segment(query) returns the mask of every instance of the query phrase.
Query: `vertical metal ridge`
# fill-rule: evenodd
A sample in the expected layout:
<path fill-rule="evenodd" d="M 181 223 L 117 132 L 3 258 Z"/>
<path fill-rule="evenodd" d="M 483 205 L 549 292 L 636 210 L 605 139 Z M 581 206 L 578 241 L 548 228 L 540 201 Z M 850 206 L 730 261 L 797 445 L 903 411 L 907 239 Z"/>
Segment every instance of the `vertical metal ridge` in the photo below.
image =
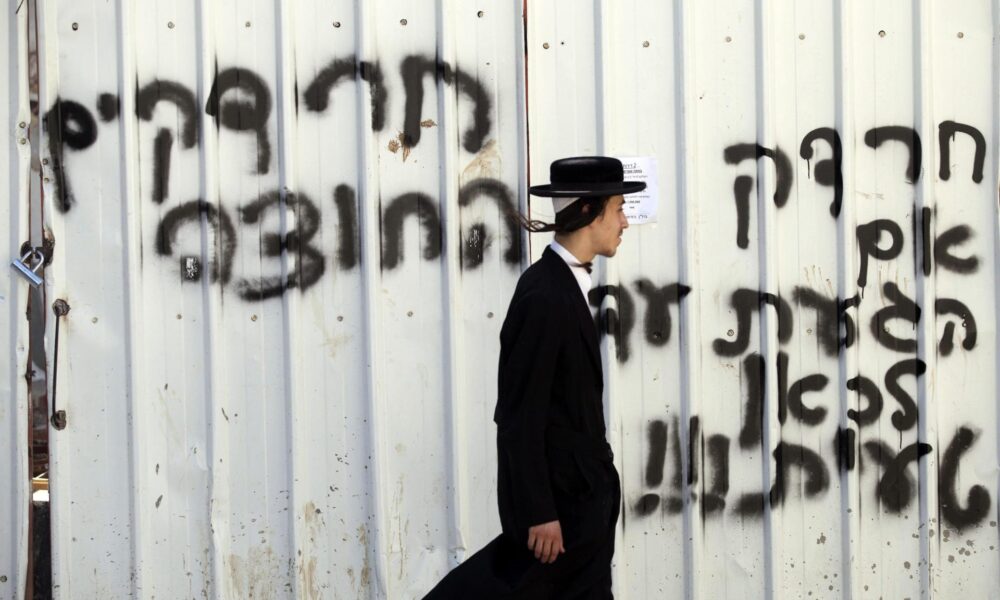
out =
<path fill-rule="evenodd" d="M 775 405 L 777 385 L 776 377 L 764 377 L 765 386 L 762 400 L 761 455 L 762 500 L 764 508 L 762 516 L 764 598 L 774 598 L 774 523 L 770 493 L 771 485 L 772 409 Z M 770 146 L 768 139 L 773 137 L 770 102 L 773 95 L 766 89 L 772 59 L 770 29 L 765 13 L 765 2 L 754 2 L 754 56 L 756 67 L 755 77 L 756 135 L 758 144 Z M 770 251 L 768 234 L 773 228 L 775 210 L 767 199 L 767 193 L 773 185 L 763 161 L 756 161 L 757 182 L 756 186 L 759 282 L 759 289 L 770 294 L 771 273 L 776 271 L 775 258 Z M 759 322 L 759 334 L 762 354 L 766 365 L 776 365 L 777 355 L 777 328 L 768 310 L 761 310 Z"/>
<path fill-rule="evenodd" d="M 219 416 L 224 414 L 224 406 L 228 391 L 225 386 L 216 386 L 217 370 L 216 357 L 222 355 L 218 347 L 220 335 L 216 335 L 217 319 L 223 312 L 222 285 L 214 285 L 206 276 L 201 283 L 203 307 L 202 311 L 205 325 L 203 329 L 206 367 L 205 389 L 208 433 L 208 448 L 210 479 L 206 509 L 211 530 L 208 558 L 211 562 L 211 580 L 206 591 L 213 598 L 227 598 L 227 573 L 224 567 L 224 553 L 229 549 L 229 499 L 225 482 L 229 480 L 229 443 L 228 428 L 223 426 Z M 203 108 L 217 70 L 214 43 L 212 2 L 198 2 L 195 22 L 196 38 L 198 46 L 197 83 L 198 114 L 201 136 L 199 147 L 199 193 L 203 201 L 221 210 L 221 196 L 214 166 L 217 162 L 217 132 Z M 211 253 L 209 248 L 207 220 L 200 220 L 200 243 L 202 264 L 210 264 Z M 218 247 L 221 235 L 217 233 L 214 242 Z"/>
<path fill-rule="evenodd" d="M 515 10 L 515 34 L 520 43 L 520 48 L 516 56 L 515 64 L 517 69 L 516 86 L 517 122 L 518 154 L 519 160 L 517 169 L 518 179 L 518 208 L 522 215 L 530 216 L 528 186 L 530 179 L 530 149 L 528 125 L 528 61 L 527 0 L 523 0 L 520 11 Z M 522 271 L 531 263 L 531 235 L 519 227 L 520 244 L 522 250 L 520 267 Z"/>
<path fill-rule="evenodd" d="M 378 162 L 378 153 L 374 139 L 376 135 L 368 130 L 366 123 L 370 123 L 370 86 L 357 85 L 357 104 L 360 114 L 369 116 L 369 120 L 358 119 L 357 128 L 360 143 L 358 188 L 362 283 L 364 303 L 365 357 L 367 368 L 365 382 L 369 403 L 368 429 L 371 471 L 369 477 L 369 493 L 371 505 L 371 525 L 368 529 L 368 536 L 376 541 L 364 548 L 373 565 L 375 585 L 368 589 L 370 597 L 386 597 L 388 577 L 387 567 L 388 545 L 384 522 L 386 505 L 383 490 L 385 451 L 382 418 L 386 412 L 379 384 L 381 333 L 378 289 L 381 265 L 381 200 L 377 166 L 370 165 L 372 156 Z M 374 59 L 374 36 L 375 26 L 367 8 L 373 4 L 364 0 L 357 0 L 355 5 L 356 55 L 360 60 Z"/>
<path fill-rule="evenodd" d="M 461 435 L 464 414 L 459 397 L 458 373 L 463 372 L 456 324 L 462 321 L 462 307 L 456 296 L 461 280 L 456 252 L 460 252 L 460 209 L 458 201 L 458 119 L 457 115 L 458 85 L 449 90 L 442 78 L 437 78 L 438 114 L 442 117 L 438 129 L 441 168 L 439 182 L 441 220 L 444 231 L 443 264 L 445 273 L 442 279 L 445 316 L 443 320 L 444 334 L 444 392 L 447 409 L 447 445 L 450 451 L 447 467 L 450 479 L 449 546 L 449 569 L 463 561 L 466 548 L 464 538 L 465 527 L 464 486 Z M 436 0 L 436 53 L 457 72 L 459 67 L 447 16 L 446 5 L 450 0 Z"/>
<path fill-rule="evenodd" d="M 679 281 L 695 289 L 692 278 L 693 269 L 691 264 L 694 258 L 689 250 L 698 246 L 690 244 L 687 233 L 689 220 L 689 198 L 697 198 L 697 179 L 693 174 L 693 163 L 685 160 L 690 139 L 697 137 L 697 102 L 693 101 L 691 79 L 695 76 L 690 54 L 685 51 L 685 43 L 689 40 L 690 4 L 683 1 L 673 2 L 673 41 L 675 80 L 675 96 L 679 101 L 674 113 L 674 121 L 677 134 L 676 147 L 677 199 L 677 243 Z M 698 351 L 692 344 L 692 339 L 697 340 L 697 315 L 693 314 L 696 310 L 689 301 L 678 303 L 678 337 L 680 364 L 680 423 L 689 423 L 694 407 L 692 398 L 700 398 L 699 377 L 692 377 L 693 364 L 692 355 Z M 682 495 L 683 592 L 685 600 L 691 600 L 697 596 L 695 559 L 696 547 L 700 547 L 701 538 L 696 542 L 693 508 L 690 493 Z M 689 453 L 681 453 L 682 481 L 690 481 L 691 464 Z M 690 448 L 690 427 L 680 427 L 681 448 Z"/>
<path fill-rule="evenodd" d="M 931 21 L 923 7 L 924 0 L 912 0 L 913 20 L 914 121 L 913 126 L 923 140 L 934 140 L 933 136 L 925 135 L 934 129 L 930 121 L 933 111 L 933 92 L 930 87 L 933 65 L 929 59 L 934 38 L 931 34 Z M 935 340 L 933 329 L 928 336 L 928 329 L 934 326 L 935 320 L 934 312 L 927 304 L 928 288 L 934 287 L 933 274 L 930 278 L 925 276 L 915 253 L 914 262 L 916 304 L 925 308 L 922 318 L 917 326 L 917 360 L 923 360 L 927 367 L 925 374 L 916 378 L 918 418 L 917 425 L 917 442 L 926 442 L 928 438 L 928 389 L 931 376 L 936 370 L 936 347 L 932 344 L 930 352 L 927 346 L 927 339 Z M 920 558 L 918 562 L 921 599 L 930 597 L 931 572 L 929 567 L 930 551 L 928 534 L 929 504 L 936 496 L 936 474 L 927 467 L 930 456 L 920 456 L 917 461 L 918 474 L 917 483 Z M 913 210 L 914 219 L 920 219 L 928 196 L 933 197 L 932 184 L 927 177 L 932 177 L 933 169 L 924 169 L 924 165 L 934 165 L 936 153 L 936 144 L 925 144 L 923 149 L 922 164 L 917 165 L 918 182 L 916 186 Z"/>
<path fill-rule="evenodd" d="M 996 259 L 1000 256 L 1000 37 L 994 32 L 1000 32 L 1000 0 L 991 0 L 993 38 L 991 95 L 992 121 L 993 159 L 991 163 L 992 177 L 986 181 L 992 183 L 994 217 L 993 252 L 994 261 L 993 283 L 994 315 L 1000 314 L 1000 260 Z M 994 330 L 994 374 L 1000 374 L 1000 336 Z M 1000 478 L 996 478 L 993 497 L 997 499 L 997 506 L 994 510 L 995 519 L 1000 522 Z M 1000 417 L 993 426 L 996 434 L 995 461 L 1000 465 Z M 997 414 L 1000 415 L 1000 394 L 995 391 L 994 398 Z M 998 528 L 996 538 L 1000 548 L 1000 528 Z"/>
<path fill-rule="evenodd" d="M 143 483 L 146 478 L 142 471 L 144 451 L 140 440 L 145 438 L 144 410 L 139 391 L 144 380 L 144 363 L 137 357 L 135 340 L 143 339 L 143 321 L 139 304 L 134 297 L 136 289 L 142 290 L 143 275 L 141 265 L 141 219 L 132 217 L 133 205 L 127 198 L 139 198 L 137 138 L 138 134 L 135 113 L 135 72 L 132 7 L 128 1 L 117 0 L 117 12 L 118 85 L 121 110 L 119 132 L 119 145 L 130 160 L 123 161 L 120 178 L 122 205 L 121 210 L 123 291 L 125 315 L 125 328 L 124 353 L 128 358 L 126 373 L 126 386 L 129 396 L 128 460 L 132 489 L 129 500 L 132 555 L 130 559 L 132 576 L 130 582 L 132 595 L 141 594 L 146 577 L 145 573 L 143 537 L 140 498 L 146 487 Z"/>
<path fill-rule="evenodd" d="M 296 392 L 300 368 L 291 359 L 298 346 L 297 320 L 292 317 L 300 313 L 301 295 L 298 289 L 289 288 L 289 253 L 286 247 L 280 254 L 281 280 L 284 291 L 281 296 L 283 387 L 287 408 L 286 443 L 289 466 L 287 473 L 287 512 L 289 535 L 289 577 L 294 597 L 304 597 L 305 579 L 302 546 L 304 524 L 299 515 L 301 485 L 299 452 L 296 442 L 297 422 L 303 411 L 301 400 Z M 277 83 L 276 90 L 277 147 L 278 184 L 281 201 L 280 231 L 284 240 L 288 235 L 288 193 L 300 195 L 295 174 L 295 148 L 289 141 L 289 128 L 293 132 L 292 137 L 297 138 L 297 118 L 295 114 L 296 70 L 293 36 L 294 19 L 289 15 L 296 3 L 279 2 L 275 4 L 275 21 L 274 32 L 278 56 L 275 62 Z M 295 214 L 295 228 L 300 226 L 299 216 Z"/>
<path fill-rule="evenodd" d="M 848 0 L 836 0 L 833 5 L 834 14 L 833 35 L 835 118 L 834 128 L 841 136 L 844 146 L 853 139 L 854 125 L 849 96 L 852 89 L 850 77 L 844 75 L 850 73 L 850 43 L 844 39 L 850 29 L 848 20 L 850 16 L 845 6 Z M 855 524 L 858 520 L 852 508 L 851 484 L 858 488 L 858 476 L 854 475 L 854 471 L 838 470 L 840 479 L 842 592 L 844 600 L 860 596 L 852 562 L 853 539 L 858 528 Z M 837 297 L 840 302 L 857 294 L 856 280 L 852 275 L 855 271 L 853 264 L 853 228 L 849 226 L 854 221 L 853 202 L 845 200 L 841 205 L 841 212 L 837 220 Z M 857 355 L 860 345 L 856 343 L 853 349 L 838 347 L 838 383 L 847 381 L 849 374 L 857 371 Z M 853 199 L 854 190 L 853 165 L 854 152 L 849 152 L 842 164 L 843 182 L 843 198 Z M 848 429 L 847 414 L 850 396 L 845 385 L 838 385 L 838 427 L 844 430 Z M 856 438 L 860 444 L 860 435 Z"/>
<path fill-rule="evenodd" d="M 9 357 L 9 378 L 10 384 L 6 417 L 10 424 L 8 441 L 12 442 L 14 451 L 10 456 L 3 452 L 2 460 L 12 459 L 13 490 L 10 495 L 13 509 L 10 515 L 0 515 L 0 519 L 8 519 L 12 533 L 13 554 L 2 559 L 14 568 L 7 578 L 14 590 L 12 597 L 21 598 L 25 596 L 30 547 L 29 531 L 31 499 L 29 452 L 30 434 L 29 385 L 30 359 L 29 354 L 28 323 L 21 310 L 29 299 L 25 285 L 12 271 L 8 270 L 6 279 L 10 285 L 6 300 L 8 308 L 9 337 L 6 341 L 13 355 Z M 11 61 L 3 65 L 7 69 L 14 68 L 4 74 L 16 78 L 5 102 L 12 100 L 14 104 L 3 116 L 9 134 L 7 150 L 16 151 L 16 175 L 8 184 L 8 190 L 14 189 L 8 203 L 8 251 L 13 256 L 19 255 L 21 235 L 27 233 L 30 240 L 29 217 L 31 211 L 29 188 L 31 149 L 27 144 L 13 143 L 18 134 L 29 138 L 29 129 L 19 127 L 18 123 L 31 123 L 28 93 L 28 5 L 24 4 L 13 15 L 7 10 L 7 31 L 14 43 L 14 56 L 6 55 Z M 1 165 L 9 175 L 11 165 Z"/>

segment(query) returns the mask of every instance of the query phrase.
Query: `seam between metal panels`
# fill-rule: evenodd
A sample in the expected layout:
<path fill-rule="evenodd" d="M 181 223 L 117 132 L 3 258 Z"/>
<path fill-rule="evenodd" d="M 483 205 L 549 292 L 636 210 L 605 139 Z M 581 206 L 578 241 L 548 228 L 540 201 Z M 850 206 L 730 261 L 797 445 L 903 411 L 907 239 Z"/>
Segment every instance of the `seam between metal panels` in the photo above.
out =
<path fill-rule="evenodd" d="M 143 339 L 143 323 L 140 306 L 135 297 L 136 291 L 142 289 L 143 274 L 141 267 L 141 218 L 130 218 L 130 203 L 123 200 L 121 204 L 123 294 L 125 314 L 124 343 L 128 363 L 126 371 L 126 388 L 128 392 L 128 464 L 133 492 L 129 495 L 131 559 L 129 564 L 132 575 L 130 583 L 132 595 L 141 594 L 145 578 L 143 564 L 144 548 L 142 543 L 144 531 L 137 525 L 143 521 L 137 518 L 141 509 L 141 495 L 146 486 L 142 484 L 145 478 L 141 472 L 143 451 L 140 442 L 143 438 L 143 413 L 140 390 L 145 379 L 143 361 L 137 360 L 136 339 Z M 135 65 L 132 10 L 130 2 L 118 0 L 116 10 L 117 16 L 118 82 L 122 117 L 119 129 L 119 143 L 126 156 L 135 159 L 123 161 L 120 178 L 123 199 L 139 197 L 138 174 L 138 154 L 135 150 L 138 142 L 133 92 L 137 73 Z"/>
<path fill-rule="evenodd" d="M 1000 33 L 1000 0 L 992 0 L 993 43 L 992 50 L 992 132 L 994 153 L 992 182 L 994 199 L 993 206 L 995 212 L 993 241 L 994 273 L 993 295 L 994 299 L 994 315 L 1000 314 L 1000 241 Z M 1000 336 L 994 332 L 994 374 L 1000 374 Z M 1000 418 L 995 422 L 996 448 L 995 460 L 1000 464 Z M 995 520 L 1000 521 L 1000 480 L 997 480 L 995 488 L 996 507 L 994 510 Z M 1000 391 L 995 391 L 996 414 L 1000 416 Z M 996 528 L 996 538 L 1000 547 L 1000 528 Z M 994 383 L 996 387 L 999 375 L 994 375 L 995 379 Z"/>
<path fill-rule="evenodd" d="M 689 63 L 689 55 L 683 44 L 689 39 L 688 32 L 689 15 L 685 8 L 691 5 L 685 2 L 673 2 L 673 15 L 675 87 L 675 99 L 680 100 L 673 113 L 676 134 L 677 180 L 676 186 L 677 194 L 677 243 L 679 281 L 694 288 L 690 277 L 694 271 L 689 263 L 693 259 L 687 233 L 689 219 L 687 200 L 697 178 L 691 176 L 691 162 L 683 160 L 687 154 L 689 131 L 696 135 L 696 118 L 697 104 L 689 101 L 688 95 L 693 86 L 689 85 L 689 79 L 694 77 L 694 70 Z M 693 367 L 691 338 L 692 324 L 698 319 L 692 312 L 691 302 L 678 302 L 678 336 L 680 367 L 680 423 L 689 423 L 692 410 L 692 391 L 698 387 L 697 380 L 690 375 Z M 691 494 L 682 493 L 682 527 L 683 587 L 685 600 L 691 600 L 695 595 L 694 538 L 694 529 Z M 689 482 L 691 467 L 689 454 L 682 451 L 682 482 Z M 690 448 L 688 437 L 690 428 L 680 427 L 681 448 Z M 701 477 L 704 486 L 706 477 Z"/>
<path fill-rule="evenodd" d="M 457 195 L 458 173 L 456 168 L 458 146 L 449 142 L 453 137 L 457 140 L 457 85 L 452 95 L 442 78 L 436 78 L 438 113 L 442 119 L 437 131 L 441 156 L 441 166 L 439 172 L 439 200 L 444 238 L 442 257 L 444 269 L 443 290 L 445 314 L 442 320 L 446 361 L 443 374 L 447 412 L 445 416 L 450 455 L 447 460 L 450 479 L 449 568 L 454 568 L 464 557 L 465 548 L 464 535 L 465 524 L 464 511 L 464 472 L 461 447 L 461 429 L 464 422 L 462 406 L 459 397 L 458 373 L 464 372 L 455 325 L 462 317 L 461 305 L 457 298 L 457 290 L 461 283 L 457 258 L 450 255 L 460 248 L 459 216 L 460 212 Z M 458 72 L 459 67 L 446 16 L 445 4 L 449 0 L 437 0 L 435 14 L 437 30 L 436 54 Z"/>
<path fill-rule="evenodd" d="M 386 564 L 387 550 L 386 532 L 383 523 L 385 508 L 381 482 L 384 475 L 384 445 L 381 419 L 385 411 L 378 384 L 378 361 L 380 341 L 380 314 L 377 291 L 381 260 L 380 237 L 368 232 L 380 232 L 381 212 L 380 192 L 377 171 L 378 153 L 372 139 L 375 135 L 367 130 L 364 118 L 357 121 L 359 139 L 362 146 L 359 156 L 359 168 L 362 175 L 358 182 L 358 200 L 363 209 L 359 211 L 359 228 L 361 245 L 361 265 L 365 332 L 365 358 L 367 365 L 365 383 L 369 404 L 369 443 L 371 471 L 369 475 L 369 488 L 371 507 L 371 528 L 374 532 L 375 543 L 366 549 L 374 565 L 374 578 L 376 590 L 369 589 L 369 596 L 386 596 L 388 577 Z M 374 20 L 368 17 L 370 3 L 358 1 L 355 5 L 356 56 L 361 60 L 371 60 L 369 49 L 374 50 Z M 368 86 L 356 85 L 357 103 L 361 114 L 366 114 L 371 104 L 365 96 Z M 374 153 L 376 168 L 372 169 L 369 162 Z M 370 28 L 373 33 L 371 43 L 367 37 Z"/>
<path fill-rule="evenodd" d="M 848 106 L 846 90 L 850 84 L 848 79 L 845 84 L 845 65 L 850 62 L 850 45 L 845 43 L 846 0 L 836 0 L 833 5 L 833 73 L 834 77 L 835 119 L 834 129 L 847 141 L 849 131 L 853 133 L 853 120 Z M 851 510 L 851 483 L 854 479 L 852 470 L 839 470 L 841 519 L 841 571 L 843 578 L 841 596 L 846 600 L 855 597 L 855 581 L 851 558 L 855 528 L 852 524 L 855 518 Z M 838 301 L 856 295 L 857 291 L 850 273 L 854 272 L 849 234 L 852 229 L 847 225 L 853 222 L 853 202 L 842 202 L 841 211 L 836 223 L 838 263 L 837 276 Z M 838 346 L 838 382 L 846 381 L 848 374 L 856 371 L 858 343 L 854 350 Z M 849 395 L 844 385 L 838 385 L 839 428 L 846 431 L 849 426 L 846 417 L 849 404 Z M 843 197 L 853 199 L 854 182 L 853 177 L 853 166 L 846 160 L 843 165 Z M 848 440 L 845 433 L 844 444 Z M 841 333 L 838 326 L 837 336 Z M 853 152 L 847 155 L 853 157 Z"/>
<path fill-rule="evenodd" d="M 927 19 L 922 0 L 913 0 L 913 67 L 914 75 L 913 90 L 914 130 L 922 134 L 930 128 L 928 117 L 932 112 L 933 93 L 929 84 L 933 63 L 927 59 L 934 38 L 930 33 L 931 21 Z M 919 249 L 914 255 L 915 301 L 919 307 L 924 305 L 923 318 L 916 327 L 917 341 L 916 359 L 923 360 L 927 367 L 925 374 L 916 378 L 917 405 L 918 409 L 917 443 L 927 442 L 928 383 L 932 372 L 936 367 L 936 360 L 931 364 L 933 353 L 929 355 L 927 346 L 928 330 L 934 324 L 934 312 L 927 309 L 928 287 L 935 285 L 924 273 L 918 258 Z M 930 555 L 927 529 L 928 519 L 928 505 L 933 494 L 927 484 L 933 479 L 929 473 L 927 456 L 919 456 L 917 461 L 918 479 L 919 550 L 920 598 L 929 598 L 931 576 L 929 565 Z M 930 184 L 922 164 L 917 166 L 918 183 L 915 190 L 913 213 L 913 219 L 921 219 Z M 923 164 L 934 165 L 935 145 L 929 144 L 924 151 Z"/>
<path fill-rule="evenodd" d="M 305 558 L 300 551 L 302 534 L 299 524 L 299 479 L 300 457 L 296 449 L 296 423 L 303 410 L 296 393 L 298 367 L 290 360 L 294 351 L 298 346 L 294 316 L 300 313 L 301 295 L 289 287 L 289 250 L 284 247 L 279 258 L 283 291 L 281 298 L 283 389 L 287 408 L 285 428 L 288 459 L 286 507 L 289 531 L 288 542 L 291 589 L 295 597 L 304 597 L 300 576 Z M 277 56 L 275 67 L 278 83 L 276 91 L 275 114 L 277 122 L 277 161 L 280 215 L 279 230 L 283 240 L 288 237 L 288 193 L 299 194 L 294 168 L 295 163 L 294 148 L 289 145 L 288 127 L 296 128 L 296 116 L 288 114 L 297 99 L 293 96 L 290 101 L 287 95 L 296 93 L 294 45 L 288 39 L 294 20 L 289 14 L 296 3 L 279 2 L 275 4 L 275 37 Z M 299 228 L 300 220 L 296 214 L 294 227 Z M 292 76 L 287 75 L 290 68 Z"/>
<path fill-rule="evenodd" d="M 761 443 L 760 450 L 763 512 L 762 516 L 764 597 L 769 599 L 774 597 L 773 532 L 772 506 L 769 492 L 771 479 L 771 408 L 775 400 L 776 378 L 765 376 L 762 403 Z M 768 113 L 770 95 L 766 93 L 768 62 L 771 58 L 769 32 L 762 2 L 754 2 L 755 63 L 757 67 L 755 71 L 756 133 L 757 143 L 767 145 L 766 137 L 771 137 L 769 128 L 773 124 Z M 769 291 L 769 276 L 772 268 L 767 235 L 769 217 L 773 213 L 766 199 L 766 192 L 770 187 L 770 178 L 762 161 L 758 160 L 756 164 L 757 174 L 756 196 L 758 245 L 759 289 Z M 766 365 L 776 365 L 777 344 L 771 341 L 776 337 L 775 328 L 768 310 L 760 310 L 759 332 L 762 355 Z"/>

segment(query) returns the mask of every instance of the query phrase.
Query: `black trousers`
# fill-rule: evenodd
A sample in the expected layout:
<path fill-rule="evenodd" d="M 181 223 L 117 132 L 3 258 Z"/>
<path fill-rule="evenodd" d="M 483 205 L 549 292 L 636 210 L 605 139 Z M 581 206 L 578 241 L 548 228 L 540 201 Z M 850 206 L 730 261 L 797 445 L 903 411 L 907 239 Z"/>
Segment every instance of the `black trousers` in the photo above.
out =
<path fill-rule="evenodd" d="M 535 600 L 605 600 L 613 598 L 611 587 L 611 562 L 614 552 L 616 524 L 621 505 L 620 483 L 615 472 L 615 485 L 583 501 L 565 506 L 559 513 L 566 551 L 550 564 L 544 564 L 537 560 L 524 543 L 507 534 L 502 534 L 453 570 L 426 595 L 424 600 L 478 600 L 501 599 Z M 577 523 L 600 518 L 606 525 L 598 535 L 576 536 Z"/>

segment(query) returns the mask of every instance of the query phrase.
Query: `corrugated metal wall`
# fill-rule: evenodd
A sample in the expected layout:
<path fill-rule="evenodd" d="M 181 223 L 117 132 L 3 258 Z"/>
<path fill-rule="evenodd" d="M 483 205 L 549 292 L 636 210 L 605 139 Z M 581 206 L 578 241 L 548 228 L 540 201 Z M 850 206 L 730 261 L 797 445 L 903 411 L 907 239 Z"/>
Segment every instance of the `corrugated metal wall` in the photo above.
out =
<path fill-rule="evenodd" d="M 3 491 L 0 495 L 0 599 L 19 599 L 24 598 L 28 552 L 28 519 L 30 496 L 30 476 L 28 468 L 28 392 L 25 376 L 28 353 L 28 324 L 26 316 L 28 283 L 9 268 L 0 279 L 0 305 L 5 315 L 0 333 L 0 381 L 3 397 L 0 401 L 0 487 Z M 28 240 L 28 184 L 30 153 L 28 126 L 30 119 L 27 72 L 27 10 L 11 2 L 0 14 L 0 32 L 4 33 L 0 46 L 0 67 L 5 85 L 0 97 L 0 115 L 4 132 L 0 150 L 0 168 L 4 172 L 3 184 L 4 201 L 0 202 L 0 219 L 5 225 L 0 231 L 0 244 L 11 258 L 19 258 L 21 244 Z"/>
<path fill-rule="evenodd" d="M 822 3 L 605 1 L 590 4 L 529 2 L 528 22 L 530 161 L 534 180 L 551 159 L 570 152 L 657 156 L 662 184 L 659 224 L 632 228 L 616 259 L 606 263 L 592 302 L 615 327 L 609 341 L 608 409 L 626 492 L 621 551 L 616 556 L 619 591 L 630 598 L 1000 597 L 998 516 L 997 235 L 1000 4 L 993 2 L 826 2 Z"/>
<path fill-rule="evenodd" d="M 511 2 L 157 2 L 155 7 L 126 2 L 45 0 L 39 14 L 46 220 L 57 243 L 47 293 L 70 304 L 55 346 L 55 320 L 48 322 L 49 365 L 59 357 L 57 400 L 69 427 L 52 433 L 53 563 L 57 597 L 416 597 L 497 532 L 493 410 L 498 330 L 517 276 L 547 240 L 518 236 L 507 216 L 526 205 L 525 180 L 545 181 L 550 159 L 585 153 L 657 157 L 661 182 L 658 224 L 631 227 L 617 259 L 599 262 L 591 301 L 606 330 L 607 410 L 625 497 L 615 571 L 619 598 L 997 597 L 1000 588 L 997 286 L 1000 99 L 997 2 L 764 3 L 738 2 L 528 2 L 525 13 Z"/>

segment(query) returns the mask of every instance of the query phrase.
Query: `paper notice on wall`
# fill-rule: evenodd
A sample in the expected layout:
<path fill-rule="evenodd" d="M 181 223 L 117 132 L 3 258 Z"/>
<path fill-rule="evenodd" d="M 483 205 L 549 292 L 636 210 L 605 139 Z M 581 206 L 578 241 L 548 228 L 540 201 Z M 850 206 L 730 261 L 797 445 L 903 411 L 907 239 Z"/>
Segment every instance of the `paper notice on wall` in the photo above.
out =
<path fill-rule="evenodd" d="M 656 158 L 651 156 L 644 157 L 618 157 L 623 164 L 625 181 L 640 181 L 646 183 L 646 189 L 640 192 L 631 194 L 625 196 L 625 213 L 630 225 L 648 224 L 657 222 L 657 212 L 659 195 Z"/>

